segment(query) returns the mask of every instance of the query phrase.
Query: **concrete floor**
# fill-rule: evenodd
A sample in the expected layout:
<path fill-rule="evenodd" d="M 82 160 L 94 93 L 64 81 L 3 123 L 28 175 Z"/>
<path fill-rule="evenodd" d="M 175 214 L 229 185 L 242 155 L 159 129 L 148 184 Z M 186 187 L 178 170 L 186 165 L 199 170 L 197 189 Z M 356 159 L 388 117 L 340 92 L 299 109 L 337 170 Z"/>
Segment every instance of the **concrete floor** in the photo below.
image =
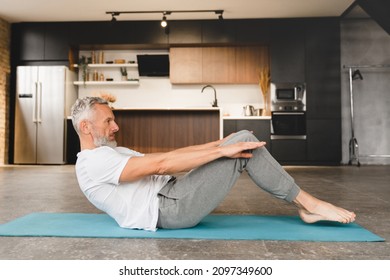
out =
<path fill-rule="evenodd" d="M 385 238 L 388 242 L 361 243 L 263 241 L 182 240 L 134 239 L 55 238 L 0 237 L 0 259 L 28 260 L 33 259 L 81 260 L 86 259 L 100 260 L 107 259 L 117 260 L 140 259 L 149 260 L 156 259 L 167 260 L 237 259 L 235 260 L 274 259 L 287 260 L 308 259 L 390 259 L 390 166 L 343 166 L 341 167 L 286 167 L 287 171 L 292 175 L 303 189 L 320 198 L 354 211 L 358 214 L 357 222 L 371 231 Z M 72 165 L 64 166 L 8 166 L 0 167 L 0 223 L 4 223 L 18 217 L 34 212 L 74 212 L 97 213 L 99 212 L 87 201 L 79 190 Z M 296 215 L 296 210 L 294 206 L 271 197 L 255 187 L 245 173 L 229 195 L 214 212 L 226 214 Z"/>

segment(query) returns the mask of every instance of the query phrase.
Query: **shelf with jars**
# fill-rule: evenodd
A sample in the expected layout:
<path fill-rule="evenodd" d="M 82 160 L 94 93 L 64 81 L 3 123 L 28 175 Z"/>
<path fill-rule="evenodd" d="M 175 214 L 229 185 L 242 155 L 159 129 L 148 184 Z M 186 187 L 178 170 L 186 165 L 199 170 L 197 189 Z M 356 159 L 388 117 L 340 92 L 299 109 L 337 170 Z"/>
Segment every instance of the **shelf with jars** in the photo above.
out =
<path fill-rule="evenodd" d="M 104 61 L 104 52 L 97 52 L 91 51 L 91 57 L 82 56 L 79 61 L 79 63 L 72 65 L 76 68 L 79 68 L 79 80 L 74 82 L 74 85 L 92 86 L 111 85 L 118 86 L 137 85 L 139 84 L 138 71 L 138 64 L 134 61 L 129 61 L 127 62 L 123 59 L 116 59 L 112 61 Z M 128 76 L 128 71 L 132 71 L 132 75 Z"/>
<path fill-rule="evenodd" d="M 127 78 L 127 68 L 133 68 L 137 70 L 138 64 L 134 63 L 127 63 L 123 64 L 87 64 L 87 69 L 96 69 L 90 72 L 88 71 L 82 75 L 86 75 L 85 80 L 74 81 L 74 85 L 78 86 L 82 85 L 86 86 L 91 85 L 97 86 L 95 85 L 139 85 L 139 79 L 133 78 Z M 116 80 L 113 78 L 106 77 L 105 73 L 97 70 L 102 68 L 103 69 L 116 69 L 120 70 L 121 74 L 121 80 Z M 74 65 L 74 67 L 78 67 L 78 65 Z"/>

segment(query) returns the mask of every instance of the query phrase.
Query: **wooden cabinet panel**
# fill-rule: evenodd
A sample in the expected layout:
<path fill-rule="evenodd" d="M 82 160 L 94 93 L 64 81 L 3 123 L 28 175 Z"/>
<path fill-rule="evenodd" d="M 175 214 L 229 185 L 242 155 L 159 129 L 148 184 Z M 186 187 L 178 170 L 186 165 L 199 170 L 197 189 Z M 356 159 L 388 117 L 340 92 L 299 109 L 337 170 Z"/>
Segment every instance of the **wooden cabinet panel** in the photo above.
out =
<path fill-rule="evenodd" d="M 117 134 L 117 139 L 118 145 L 127 147 L 143 153 L 164 152 L 183 147 L 192 145 L 201 144 L 219 139 L 220 110 L 152 110 L 114 110 L 116 121 L 120 129 Z"/>
<path fill-rule="evenodd" d="M 235 55 L 235 47 L 220 47 L 216 48 L 212 47 L 208 48 L 207 47 L 202 49 L 202 79 L 204 83 L 235 83 L 236 81 L 235 68 L 236 64 Z"/>
<path fill-rule="evenodd" d="M 202 83 L 237 84 L 259 84 L 259 70 L 265 67 L 269 67 L 269 62 L 268 47 L 262 46 L 243 46 L 241 47 L 194 47 L 170 48 L 170 75 L 171 83 L 176 84 Z"/>
<path fill-rule="evenodd" d="M 262 68 L 269 67 L 269 63 L 268 48 L 264 46 L 250 46 L 246 47 L 236 47 L 236 79 L 237 83 L 246 84 L 255 84 L 259 83 L 259 74 Z"/>
<path fill-rule="evenodd" d="M 172 84 L 179 83 L 202 83 L 202 48 L 170 48 L 170 80 Z"/>

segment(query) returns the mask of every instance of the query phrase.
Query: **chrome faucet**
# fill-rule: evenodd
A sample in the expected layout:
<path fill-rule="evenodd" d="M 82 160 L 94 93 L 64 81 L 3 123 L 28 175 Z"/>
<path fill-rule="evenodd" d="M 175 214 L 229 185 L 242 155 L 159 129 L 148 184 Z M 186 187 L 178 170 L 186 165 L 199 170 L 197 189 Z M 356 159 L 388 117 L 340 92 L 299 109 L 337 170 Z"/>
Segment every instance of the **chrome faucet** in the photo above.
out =
<path fill-rule="evenodd" d="M 203 94 L 204 89 L 208 88 L 209 87 L 213 89 L 214 91 L 214 100 L 212 104 L 212 107 L 218 107 L 217 99 L 216 90 L 213 86 L 209 85 L 207 85 L 203 87 L 201 91 Z"/>

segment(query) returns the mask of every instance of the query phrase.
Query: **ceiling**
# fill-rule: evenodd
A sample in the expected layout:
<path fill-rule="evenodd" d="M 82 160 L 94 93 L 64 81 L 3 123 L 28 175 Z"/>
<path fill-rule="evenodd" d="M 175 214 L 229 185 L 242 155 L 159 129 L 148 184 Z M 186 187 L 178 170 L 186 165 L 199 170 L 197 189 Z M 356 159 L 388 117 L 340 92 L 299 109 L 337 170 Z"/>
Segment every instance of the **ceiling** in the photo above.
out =
<path fill-rule="evenodd" d="M 21 22 L 42 22 L 65 21 L 99 21 L 110 20 L 111 16 L 106 14 L 107 11 L 164 11 L 187 10 L 224 10 L 223 18 L 228 19 L 265 18 L 323 17 L 334 16 L 340 16 L 353 4 L 354 0 L 240 0 L 198 0 L 194 1 L 172 0 L 109 0 L 107 1 L 95 0 L 0 0 L 0 18 L 12 23 Z M 167 16 L 168 20 L 195 19 L 215 19 L 218 17 L 213 13 L 173 13 Z M 118 20 L 160 20 L 163 15 L 155 14 L 123 14 L 118 17 Z"/>

